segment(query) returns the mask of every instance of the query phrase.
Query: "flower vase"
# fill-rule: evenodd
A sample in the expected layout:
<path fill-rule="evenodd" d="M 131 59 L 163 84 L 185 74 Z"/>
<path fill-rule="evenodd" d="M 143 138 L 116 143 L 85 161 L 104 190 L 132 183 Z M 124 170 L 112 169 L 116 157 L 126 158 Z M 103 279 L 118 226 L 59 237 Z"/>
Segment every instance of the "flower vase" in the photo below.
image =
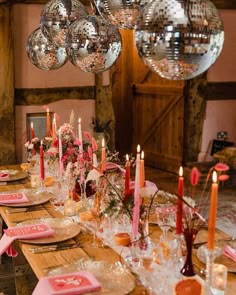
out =
<path fill-rule="evenodd" d="M 181 274 L 188 277 L 196 275 L 195 274 L 192 259 L 192 255 L 193 243 L 196 236 L 196 232 L 192 229 L 185 229 L 183 233 L 186 245 L 186 251 L 187 251 L 184 265 L 181 270 Z"/>

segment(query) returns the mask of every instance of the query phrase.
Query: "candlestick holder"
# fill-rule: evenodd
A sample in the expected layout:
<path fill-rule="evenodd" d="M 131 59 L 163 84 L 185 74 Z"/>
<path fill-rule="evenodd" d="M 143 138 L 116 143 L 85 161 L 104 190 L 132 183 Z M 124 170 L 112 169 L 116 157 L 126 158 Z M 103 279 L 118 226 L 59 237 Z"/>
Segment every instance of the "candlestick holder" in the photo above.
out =
<path fill-rule="evenodd" d="M 206 248 L 205 250 L 206 258 L 206 286 L 210 291 L 213 281 L 213 269 L 215 258 L 217 257 L 215 249 L 210 249 Z"/>

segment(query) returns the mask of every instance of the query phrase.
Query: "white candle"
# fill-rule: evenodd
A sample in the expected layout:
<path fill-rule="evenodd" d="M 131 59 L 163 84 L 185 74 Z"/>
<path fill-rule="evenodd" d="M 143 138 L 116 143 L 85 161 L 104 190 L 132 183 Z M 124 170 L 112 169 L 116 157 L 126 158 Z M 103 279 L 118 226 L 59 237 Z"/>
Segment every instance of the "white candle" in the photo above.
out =
<path fill-rule="evenodd" d="M 59 139 L 58 137 L 59 143 L 59 175 L 61 178 L 63 169 L 62 154 L 62 148 L 61 133 L 61 129 L 59 129 L 58 135 Z"/>
<path fill-rule="evenodd" d="M 82 153 L 83 149 L 83 145 L 82 136 L 81 121 L 81 118 L 79 118 L 78 121 L 78 134 L 79 140 L 81 144 L 79 147 L 79 149 Z"/>

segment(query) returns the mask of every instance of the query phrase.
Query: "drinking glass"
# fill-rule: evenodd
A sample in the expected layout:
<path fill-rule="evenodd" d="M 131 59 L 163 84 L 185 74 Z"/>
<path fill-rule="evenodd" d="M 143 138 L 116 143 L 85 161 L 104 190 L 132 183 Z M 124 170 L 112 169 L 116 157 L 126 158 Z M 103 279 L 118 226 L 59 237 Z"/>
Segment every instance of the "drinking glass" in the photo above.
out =
<path fill-rule="evenodd" d="M 173 227 L 174 225 L 176 210 L 176 206 L 175 206 L 172 204 L 164 204 L 164 205 L 157 207 L 156 208 L 156 212 L 157 222 L 162 231 L 163 235 L 163 238 L 165 238 L 167 234 L 172 225 Z"/>

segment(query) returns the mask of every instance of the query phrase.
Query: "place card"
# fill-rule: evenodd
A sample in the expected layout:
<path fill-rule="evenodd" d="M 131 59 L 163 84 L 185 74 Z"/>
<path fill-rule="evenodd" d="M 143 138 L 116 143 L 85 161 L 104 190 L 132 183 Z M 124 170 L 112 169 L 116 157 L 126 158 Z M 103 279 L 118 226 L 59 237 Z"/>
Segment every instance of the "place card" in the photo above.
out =
<path fill-rule="evenodd" d="M 0 172 L 0 180 L 8 180 L 9 178 L 9 174 L 4 172 Z"/>
<path fill-rule="evenodd" d="M 99 290 L 101 287 L 101 285 L 93 275 L 93 274 L 87 271 L 81 271 L 77 272 L 59 275 L 41 278 L 32 294 L 33 295 L 49 295 L 64 294 L 62 295 L 71 294 L 69 295 L 77 294 L 81 294 L 85 293 Z"/>
<path fill-rule="evenodd" d="M 3 204 L 9 204 L 20 203 L 29 202 L 28 198 L 26 197 L 24 193 L 1 193 L 0 196 L 0 203 Z"/>

